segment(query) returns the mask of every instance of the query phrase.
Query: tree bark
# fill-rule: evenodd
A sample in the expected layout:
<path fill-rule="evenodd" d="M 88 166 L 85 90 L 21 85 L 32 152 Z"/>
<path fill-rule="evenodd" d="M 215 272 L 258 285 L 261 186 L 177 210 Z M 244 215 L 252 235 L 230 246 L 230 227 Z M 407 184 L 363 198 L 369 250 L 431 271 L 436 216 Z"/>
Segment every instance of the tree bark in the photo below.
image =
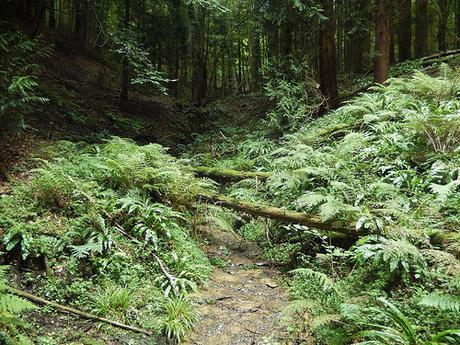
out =
<path fill-rule="evenodd" d="M 262 88 L 261 60 L 260 33 L 257 19 L 260 14 L 260 5 L 259 0 L 252 0 L 251 12 L 253 18 L 250 23 L 250 30 L 249 34 L 251 54 L 250 68 L 251 72 L 251 88 L 253 92 L 259 92 Z"/>
<path fill-rule="evenodd" d="M 321 25 L 320 34 L 320 40 L 319 47 L 320 45 L 319 61 L 320 83 L 320 89 L 326 99 L 326 110 L 334 108 L 337 103 L 337 98 L 338 94 L 337 87 L 337 72 L 336 53 L 335 30 L 335 24 L 333 4 L 333 0 L 322 0 L 322 4 L 324 13 L 327 18 Z"/>
<path fill-rule="evenodd" d="M 41 28 L 44 21 L 46 5 L 45 0 L 36 0 L 35 5 L 35 9 L 33 18 L 32 23 L 33 21 L 32 30 L 30 36 L 31 38 L 35 38 L 38 34 L 39 33 Z"/>
<path fill-rule="evenodd" d="M 427 53 L 427 41 L 428 33 L 427 35 L 428 19 L 428 0 L 416 0 L 416 11 L 415 34 L 415 57 L 418 58 L 425 56 Z"/>
<path fill-rule="evenodd" d="M 398 43 L 399 61 L 402 62 L 411 59 L 412 35 L 411 27 L 412 19 L 412 5 L 411 0 L 399 0 L 398 17 Z"/>
<path fill-rule="evenodd" d="M 456 8 L 455 16 L 456 28 L 456 48 L 459 49 L 460 47 L 460 1 L 457 1 Z"/>
<path fill-rule="evenodd" d="M 456 38 L 456 43 L 455 47 L 458 48 L 460 48 L 460 1 L 457 1 L 456 6 L 455 12 Z"/>
<path fill-rule="evenodd" d="M 438 42 L 438 50 L 442 51 L 447 50 L 446 31 L 447 26 L 448 8 L 448 0 L 438 0 L 439 11 L 438 24 L 437 38 Z"/>
<path fill-rule="evenodd" d="M 388 77 L 389 53 L 389 37 L 390 39 L 389 30 L 388 5 L 388 0 L 378 0 L 378 8 L 376 18 L 375 43 L 374 73 L 374 81 L 377 83 L 382 83 L 386 81 Z"/>
<path fill-rule="evenodd" d="M 192 78 L 192 97 L 194 102 L 198 105 L 202 105 L 206 99 L 207 89 L 207 70 L 205 54 L 206 45 L 205 47 L 206 26 L 206 9 L 204 6 L 200 6 L 194 11 L 193 28 L 193 43 L 192 49 L 193 55 Z"/>
<path fill-rule="evenodd" d="M 49 28 L 54 29 L 56 28 L 56 24 L 55 5 L 55 0 L 49 0 L 49 19 L 48 24 Z"/>
<path fill-rule="evenodd" d="M 126 102 L 127 100 L 128 102 L 128 96 L 130 80 L 129 73 L 129 62 L 127 57 L 125 56 L 123 59 L 122 83 L 121 96 L 121 100 Z M 125 8 L 124 25 L 127 30 L 129 26 L 130 16 L 130 0 L 125 0 Z"/>
<path fill-rule="evenodd" d="M 86 47 L 88 24 L 87 20 L 88 4 L 88 0 L 76 0 L 75 9 L 75 29 L 74 29 L 77 41 L 79 48 L 83 49 L 87 48 Z"/>
<path fill-rule="evenodd" d="M 395 35 L 394 31 L 391 30 L 391 25 L 390 27 L 390 31 L 389 50 L 389 64 L 393 64 L 396 62 L 395 49 Z"/>

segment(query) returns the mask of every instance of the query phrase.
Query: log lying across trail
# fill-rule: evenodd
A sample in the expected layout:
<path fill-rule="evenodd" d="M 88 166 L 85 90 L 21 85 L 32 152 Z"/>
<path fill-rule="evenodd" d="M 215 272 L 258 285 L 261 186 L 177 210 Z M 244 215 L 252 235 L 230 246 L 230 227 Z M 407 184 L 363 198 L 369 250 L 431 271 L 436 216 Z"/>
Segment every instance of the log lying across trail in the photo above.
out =
<path fill-rule="evenodd" d="M 83 318 L 105 323 L 116 327 L 138 333 L 144 334 L 148 336 L 152 336 L 152 333 L 140 328 L 124 324 L 111 320 L 104 318 L 88 313 L 63 305 L 47 300 L 30 293 L 10 287 L 7 288 L 11 293 L 29 300 L 37 304 L 50 306 L 58 310 L 73 314 Z"/>
<path fill-rule="evenodd" d="M 253 179 L 266 180 L 274 174 L 270 172 L 251 172 L 234 170 L 230 169 L 220 168 L 216 168 L 201 166 L 192 168 L 197 175 L 214 179 L 218 181 L 240 181 L 246 179 Z"/>
<path fill-rule="evenodd" d="M 299 224 L 320 230 L 334 232 L 356 237 L 365 235 L 368 233 L 362 230 L 357 230 L 353 223 L 348 222 L 323 222 L 318 216 L 310 214 L 292 211 L 265 205 L 259 205 L 230 198 L 220 195 L 210 197 L 206 197 L 204 198 L 220 206 L 249 214 L 254 216 L 272 219 L 287 223 Z"/>

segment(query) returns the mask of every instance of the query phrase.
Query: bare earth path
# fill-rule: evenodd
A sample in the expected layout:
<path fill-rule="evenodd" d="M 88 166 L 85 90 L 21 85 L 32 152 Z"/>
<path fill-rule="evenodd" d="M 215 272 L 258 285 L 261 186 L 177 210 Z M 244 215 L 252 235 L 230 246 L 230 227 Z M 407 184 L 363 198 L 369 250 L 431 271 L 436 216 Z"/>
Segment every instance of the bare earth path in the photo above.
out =
<path fill-rule="evenodd" d="M 213 228 L 208 234 L 210 242 L 204 249 L 210 258 L 219 257 L 227 261 L 229 265 L 223 268 L 215 268 L 207 287 L 192 297 L 199 305 L 200 323 L 185 344 L 215 345 L 264 344 L 288 344 L 285 334 L 279 324 L 282 309 L 287 305 L 288 301 L 286 292 L 277 280 L 280 272 L 267 266 L 260 257 L 260 249 L 253 243 L 243 242 L 233 234 L 221 231 Z"/>

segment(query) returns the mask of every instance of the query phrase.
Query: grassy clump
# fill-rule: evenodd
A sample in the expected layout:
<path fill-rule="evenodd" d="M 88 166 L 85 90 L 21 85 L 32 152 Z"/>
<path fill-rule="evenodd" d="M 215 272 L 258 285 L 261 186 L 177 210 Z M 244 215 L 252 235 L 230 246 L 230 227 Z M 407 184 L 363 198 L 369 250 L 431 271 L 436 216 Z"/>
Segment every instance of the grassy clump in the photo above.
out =
<path fill-rule="evenodd" d="M 452 331 L 436 336 L 437 332 L 458 326 L 459 318 L 455 311 L 458 305 L 460 263 L 459 259 L 460 192 L 459 188 L 460 144 L 460 81 L 458 72 L 443 65 L 435 76 L 416 72 L 411 77 L 390 79 L 384 86 L 373 87 L 372 92 L 361 95 L 337 110 L 281 137 L 273 137 L 266 123 L 247 130 L 222 127 L 219 141 L 209 141 L 211 134 L 198 138 L 197 145 L 203 150 L 209 142 L 211 156 L 201 154 L 192 157 L 196 164 L 256 171 L 271 171 L 275 174 L 264 183 L 247 179 L 229 187 L 226 193 L 243 200 L 261 202 L 319 215 L 323 221 L 344 220 L 355 222 L 357 227 L 370 233 L 350 247 L 313 229 L 299 226 L 283 226 L 274 222 L 257 225 L 251 224 L 240 226 L 241 232 L 269 225 L 269 231 L 248 231 L 251 236 L 267 247 L 266 252 L 270 259 L 290 263 L 300 268 L 293 271 L 289 284 L 293 303 L 286 310 L 286 323 L 295 338 L 300 341 L 313 334 L 319 344 L 346 344 L 354 342 L 420 344 L 430 340 L 434 343 L 455 343 L 457 334 Z M 374 325 L 386 325 L 385 331 Z M 416 329 L 410 335 L 403 332 Z"/>
<path fill-rule="evenodd" d="M 39 160 L 40 167 L 34 170 L 31 180 L 14 185 L 11 195 L 4 195 L 0 200 L 0 226 L 4 248 L 8 255 L 26 265 L 39 266 L 46 259 L 48 275 L 25 277 L 23 283 L 33 282 L 38 293 L 48 298 L 121 321 L 162 332 L 173 341 L 182 338 L 196 320 L 188 305 L 186 294 L 206 280 L 210 272 L 210 263 L 189 235 L 186 205 L 192 202 L 197 196 L 210 193 L 212 186 L 209 182 L 195 178 L 183 164 L 166 153 L 164 148 L 158 145 L 138 146 L 127 140 L 114 138 L 104 144 L 90 146 L 61 142 L 48 152 L 49 160 Z M 161 271 L 152 253 L 157 255 L 177 280 L 175 289 Z M 176 303 L 182 309 L 177 312 Z"/>

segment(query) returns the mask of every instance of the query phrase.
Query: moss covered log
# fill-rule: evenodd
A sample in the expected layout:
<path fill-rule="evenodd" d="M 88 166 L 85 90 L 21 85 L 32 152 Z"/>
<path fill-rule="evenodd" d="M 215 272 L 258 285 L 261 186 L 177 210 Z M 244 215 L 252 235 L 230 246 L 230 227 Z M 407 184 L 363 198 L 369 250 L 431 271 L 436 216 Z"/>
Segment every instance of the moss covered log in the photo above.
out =
<path fill-rule="evenodd" d="M 220 181 L 234 181 L 232 182 L 240 181 L 246 179 L 254 179 L 265 180 L 272 176 L 273 173 L 269 172 L 253 172 L 239 171 L 230 169 L 220 168 L 215 168 L 200 166 L 192 168 L 197 175 L 204 177 L 208 177 L 215 180 Z"/>
<path fill-rule="evenodd" d="M 207 199 L 218 205 L 230 209 L 246 213 L 254 216 L 267 218 L 287 223 L 301 224 L 309 227 L 325 231 L 339 233 L 354 236 L 360 236 L 368 234 L 362 230 L 357 230 L 354 224 L 350 222 L 342 222 L 338 221 L 332 222 L 323 222 L 319 216 L 310 214 L 292 211 L 265 205 L 260 205 L 242 201 L 219 195 Z"/>

